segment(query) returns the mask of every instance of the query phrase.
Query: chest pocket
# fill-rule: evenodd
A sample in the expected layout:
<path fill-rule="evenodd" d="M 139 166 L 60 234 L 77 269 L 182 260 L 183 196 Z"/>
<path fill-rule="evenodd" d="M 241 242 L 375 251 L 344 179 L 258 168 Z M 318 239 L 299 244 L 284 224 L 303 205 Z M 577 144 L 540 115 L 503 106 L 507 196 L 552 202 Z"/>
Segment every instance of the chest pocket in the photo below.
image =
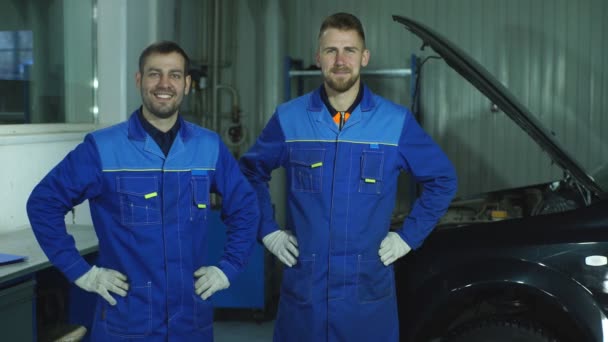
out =
<path fill-rule="evenodd" d="M 360 175 L 358 191 L 361 193 L 376 194 L 381 194 L 383 189 L 383 178 L 384 156 L 384 152 L 380 150 L 373 151 L 367 150 L 363 150 L 361 158 L 361 175 Z"/>
<path fill-rule="evenodd" d="M 117 191 L 119 195 L 121 214 L 121 223 L 127 226 L 149 225 L 161 223 L 160 197 L 158 181 L 157 177 L 117 177 Z"/>
<path fill-rule="evenodd" d="M 201 220 L 206 219 L 207 213 L 209 209 L 210 203 L 210 185 L 209 176 L 203 172 L 199 172 L 195 176 L 194 171 L 191 180 L 192 202 L 190 213 L 190 217 L 191 221 Z"/>
<path fill-rule="evenodd" d="M 289 158 L 291 173 L 291 190 L 295 192 L 308 192 L 317 193 L 321 191 L 322 185 L 323 172 L 325 165 L 323 164 L 325 151 L 324 149 L 291 149 Z"/>

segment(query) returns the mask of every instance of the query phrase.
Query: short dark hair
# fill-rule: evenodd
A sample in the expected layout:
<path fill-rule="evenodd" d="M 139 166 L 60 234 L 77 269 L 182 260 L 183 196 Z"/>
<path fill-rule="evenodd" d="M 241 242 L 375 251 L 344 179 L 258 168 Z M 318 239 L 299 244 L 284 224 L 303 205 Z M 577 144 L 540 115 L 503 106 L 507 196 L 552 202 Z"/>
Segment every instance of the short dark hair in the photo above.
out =
<path fill-rule="evenodd" d="M 318 38 L 320 38 L 324 31 L 330 28 L 334 28 L 340 30 L 354 30 L 358 33 L 361 38 L 363 42 L 363 46 L 365 46 L 365 36 L 363 26 L 359 19 L 355 16 L 348 13 L 341 12 L 330 15 L 326 18 L 321 25 Z"/>
<path fill-rule="evenodd" d="M 176 43 L 172 41 L 159 41 L 150 45 L 144 49 L 140 55 L 139 60 L 139 69 L 140 73 L 143 73 L 143 68 L 147 58 L 151 55 L 156 53 L 161 54 L 167 54 L 175 52 L 181 55 L 184 59 L 184 71 L 185 75 L 189 75 L 190 65 L 190 60 L 188 56 L 184 50 Z"/>

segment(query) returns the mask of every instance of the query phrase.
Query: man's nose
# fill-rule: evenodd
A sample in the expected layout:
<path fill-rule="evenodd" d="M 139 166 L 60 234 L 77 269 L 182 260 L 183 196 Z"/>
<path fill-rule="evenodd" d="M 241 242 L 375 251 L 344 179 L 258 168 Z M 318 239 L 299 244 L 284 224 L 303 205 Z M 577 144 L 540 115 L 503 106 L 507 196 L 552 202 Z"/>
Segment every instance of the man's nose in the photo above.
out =
<path fill-rule="evenodd" d="M 335 64 L 340 66 L 345 64 L 345 54 L 340 52 L 337 52 L 336 55 Z"/>
<path fill-rule="evenodd" d="M 160 79 L 159 80 L 159 85 L 162 86 L 169 87 L 170 85 L 169 79 L 169 75 L 161 75 Z"/>

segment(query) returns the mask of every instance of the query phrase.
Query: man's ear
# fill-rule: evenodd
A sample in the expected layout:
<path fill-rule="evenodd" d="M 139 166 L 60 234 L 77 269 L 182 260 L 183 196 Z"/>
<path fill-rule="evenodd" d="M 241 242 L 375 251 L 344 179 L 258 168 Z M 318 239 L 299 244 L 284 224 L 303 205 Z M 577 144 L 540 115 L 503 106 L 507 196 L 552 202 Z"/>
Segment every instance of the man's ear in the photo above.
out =
<path fill-rule="evenodd" d="M 361 64 L 363 68 L 364 67 L 368 65 L 370 57 L 370 51 L 367 49 L 366 49 L 363 51 Z"/>
<path fill-rule="evenodd" d="M 190 90 L 191 84 L 191 75 L 187 75 L 185 79 L 186 82 L 185 95 L 188 95 Z"/>
<path fill-rule="evenodd" d="M 320 54 L 318 50 L 315 55 L 316 65 L 319 68 L 321 68 L 320 61 Z"/>
<path fill-rule="evenodd" d="M 137 71 L 135 75 L 136 87 L 139 89 L 141 89 L 141 82 L 142 76 L 141 72 Z"/>

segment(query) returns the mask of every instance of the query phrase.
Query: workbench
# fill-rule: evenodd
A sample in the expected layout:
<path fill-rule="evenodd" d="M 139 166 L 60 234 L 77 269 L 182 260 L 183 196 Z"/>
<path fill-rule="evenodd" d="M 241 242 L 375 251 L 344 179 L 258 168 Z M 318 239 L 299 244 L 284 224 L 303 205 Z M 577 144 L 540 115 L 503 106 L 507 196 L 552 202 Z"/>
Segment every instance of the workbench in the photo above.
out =
<path fill-rule="evenodd" d="M 37 274 L 53 267 L 40 247 L 30 226 L 25 226 L 16 230 L 0 234 L 0 253 L 19 255 L 27 257 L 24 261 L 0 266 L 0 330 L 7 341 L 36 341 L 36 292 Z M 97 252 L 98 247 L 98 241 L 93 227 L 89 225 L 68 225 L 68 231 L 75 239 L 77 248 L 82 256 Z"/>

